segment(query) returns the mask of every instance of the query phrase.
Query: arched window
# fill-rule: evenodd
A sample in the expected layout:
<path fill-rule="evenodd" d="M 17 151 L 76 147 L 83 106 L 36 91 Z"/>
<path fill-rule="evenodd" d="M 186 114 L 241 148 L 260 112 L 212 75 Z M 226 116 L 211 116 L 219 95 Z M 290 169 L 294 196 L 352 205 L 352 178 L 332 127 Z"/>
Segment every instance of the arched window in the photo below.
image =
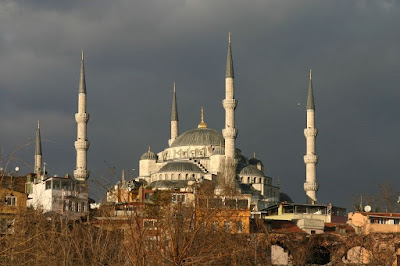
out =
<path fill-rule="evenodd" d="M 253 183 L 256 183 L 256 177 L 253 178 Z"/>
<path fill-rule="evenodd" d="M 181 180 L 181 174 L 178 174 L 178 180 Z"/>
<path fill-rule="evenodd" d="M 241 181 L 243 184 L 243 177 L 241 177 Z"/>
<path fill-rule="evenodd" d="M 171 180 L 175 179 L 174 178 L 174 174 L 171 174 Z"/>
<path fill-rule="evenodd" d="M 247 183 L 250 183 L 250 177 L 247 178 Z"/>
<path fill-rule="evenodd" d="M 169 179 L 168 178 L 168 175 L 166 173 L 165 175 L 165 180 Z"/>
<path fill-rule="evenodd" d="M 262 183 L 262 178 L 259 178 L 259 183 Z"/>

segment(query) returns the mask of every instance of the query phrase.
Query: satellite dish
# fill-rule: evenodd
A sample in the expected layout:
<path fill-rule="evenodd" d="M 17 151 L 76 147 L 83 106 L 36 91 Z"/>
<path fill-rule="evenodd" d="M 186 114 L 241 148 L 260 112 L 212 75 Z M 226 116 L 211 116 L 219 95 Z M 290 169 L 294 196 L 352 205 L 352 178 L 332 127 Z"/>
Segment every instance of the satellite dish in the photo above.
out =
<path fill-rule="evenodd" d="M 371 206 L 367 205 L 364 207 L 365 212 L 370 212 L 371 210 Z"/>

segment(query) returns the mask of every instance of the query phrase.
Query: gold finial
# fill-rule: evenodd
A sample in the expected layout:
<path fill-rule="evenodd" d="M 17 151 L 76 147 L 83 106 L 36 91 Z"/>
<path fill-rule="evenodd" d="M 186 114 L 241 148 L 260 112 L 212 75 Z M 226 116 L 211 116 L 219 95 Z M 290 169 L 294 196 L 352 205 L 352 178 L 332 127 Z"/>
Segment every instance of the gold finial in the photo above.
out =
<path fill-rule="evenodd" d="M 40 129 L 40 121 L 38 119 L 38 129 Z"/>
<path fill-rule="evenodd" d="M 201 110 L 201 121 L 199 125 L 198 124 L 198 128 L 207 128 L 207 125 L 204 121 L 204 109 L 202 105 Z"/>
<path fill-rule="evenodd" d="M 256 153 L 254 151 L 253 156 L 253 158 L 256 158 Z"/>
<path fill-rule="evenodd" d="M 175 82 L 173 82 L 173 89 L 174 93 L 176 90 L 175 86 Z"/>
<path fill-rule="evenodd" d="M 310 69 L 310 81 L 312 78 L 312 69 Z"/>
<path fill-rule="evenodd" d="M 151 152 L 150 146 L 149 144 L 148 151 L 149 152 Z"/>
<path fill-rule="evenodd" d="M 81 59 L 84 60 L 84 50 L 81 50 Z"/>
<path fill-rule="evenodd" d="M 123 168 L 122 173 L 122 183 L 124 186 L 125 182 L 125 172 Z"/>
<path fill-rule="evenodd" d="M 228 37 L 228 41 L 230 45 L 231 42 L 231 32 L 229 32 Z"/>

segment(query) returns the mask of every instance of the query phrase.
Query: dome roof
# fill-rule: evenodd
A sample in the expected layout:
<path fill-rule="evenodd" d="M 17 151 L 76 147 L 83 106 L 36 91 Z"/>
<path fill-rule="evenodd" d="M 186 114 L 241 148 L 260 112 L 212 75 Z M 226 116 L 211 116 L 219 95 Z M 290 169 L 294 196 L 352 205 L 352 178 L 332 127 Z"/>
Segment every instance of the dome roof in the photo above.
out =
<path fill-rule="evenodd" d="M 155 160 L 157 159 L 157 155 L 153 152 L 149 150 L 150 151 L 148 151 L 141 156 L 140 160 Z"/>
<path fill-rule="evenodd" d="M 158 181 L 153 181 L 150 185 L 151 187 L 156 189 L 159 188 L 183 188 L 187 187 L 187 185 L 188 181 L 184 180 L 156 180 Z"/>
<path fill-rule="evenodd" d="M 185 172 L 198 173 L 202 173 L 201 169 L 199 167 L 192 163 L 188 162 L 169 162 L 160 169 L 158 173 L 167 172 Z"/>
<path fill-rule="evenodd" d="M 238 174 L 240 175 L 244 175 L 259 176 L 264 177 L 264 173 L 261 171 L 256 167 L 252 165 L 239 165 L 238 168 Z"/>
<path fill-rule="evenodd" d="M 217 148 L 216 146 L 212 153 L 212 155 L 225 155 L 225 148 L 221 146 L 217 146 Z"/>
<path fill-rule="evenodd" d="M 281 203 L 282 202 L 293 203 L 293 202 L 289 195 L 285 194 L 287 193 L 280 192 L 279 198 Z"/>
<path fill-rule="evenodd" d="M 252 165 L 257 165 L 258 163 L 263 164 L 262 161 L 256 158 L 253 158 L 249 160 L 249 164 Z"/>
<path fill-rule="evenodd" d="M 213 129 L 207 128 L 197 128 L 185 132 L 179 136 L 177 138 L 172 144 L 171 147 L 190 146 L 207 146 L 211 145 L 216 146 L 220 146 L 222 142 L 223 143 L 224 143 L 224 139 L 221 133 Z"/>

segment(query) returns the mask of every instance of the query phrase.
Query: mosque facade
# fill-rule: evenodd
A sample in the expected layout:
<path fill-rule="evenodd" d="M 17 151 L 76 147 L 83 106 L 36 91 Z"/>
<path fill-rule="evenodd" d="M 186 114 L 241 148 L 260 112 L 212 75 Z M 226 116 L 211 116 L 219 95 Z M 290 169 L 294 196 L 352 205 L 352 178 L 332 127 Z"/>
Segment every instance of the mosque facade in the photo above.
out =
<path fill-rule="evenodd" d="M 170 138 L 168 142 L 169 146 L 157 153 L 149 149 L 141 157 L 139 163 L 139 179 L 144 181 L 154 189 L 177 190 L 190 190 L 193 185 L 205 182 L 214 182 L 216 186 L 215 193 L 227 193 L 221 191 L 221 183 L 229 187 L 237 193 L 244 195 L 250 194 L 257 203 L 258 208 L 262 208 L 270 204 L 291 199 L 284 194 L 280 193 L 279 181 L 274 185 L 272 177 L 266 176 L 263 162 L 254 156 L 250 159 L 243 155 L 236 145 L 237 130 L 235 122 L 235 110 L 238 102 L 235 98 L 234 79 L 234 72 L 230 34 L 229 39 L 225 81 L 225 98 L 222 102 L 225 110 L 225 126 L 222 132 L 209 128 L 204 120 L 204 112 L 202 107 L 201 114 L 201 121 L 196 128 L 187 131 L 179 134 L 178 106 L 175 85 L 173 90 Z M 283 194 L 287 198 L 281 198 Z"/>

